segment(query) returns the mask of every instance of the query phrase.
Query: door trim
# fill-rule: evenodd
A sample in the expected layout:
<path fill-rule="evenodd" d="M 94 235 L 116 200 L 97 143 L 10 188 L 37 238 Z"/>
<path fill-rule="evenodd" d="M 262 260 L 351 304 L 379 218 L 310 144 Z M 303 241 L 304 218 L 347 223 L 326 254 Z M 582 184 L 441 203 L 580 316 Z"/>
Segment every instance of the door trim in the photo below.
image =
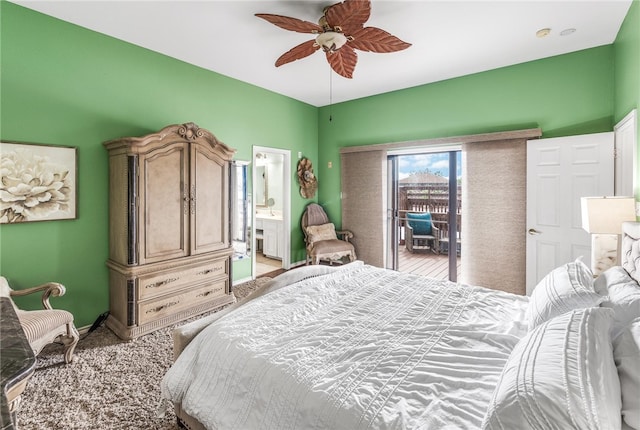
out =
<path fill-rule="evenodd" d="M 256 191 L 254 185 L 254 179 L 256 176 L 256 153 L 263 152 L 278 154 L 283 156 L 283 179 L 284 183 L 283 204 L 283 245 L 282 268 L 287 270 L 290 269 L 291 237 L 290 239 L 291 227 L 291 175 L 288 173 L 291 172 L 291 151 L 289 150 L 254 145 L 252 151 L 252 162 L 251 221 L 251 225 L 252 273 L 252 279 L 256 279 L 256 234 L 255 230 L 256 198 Z"/>

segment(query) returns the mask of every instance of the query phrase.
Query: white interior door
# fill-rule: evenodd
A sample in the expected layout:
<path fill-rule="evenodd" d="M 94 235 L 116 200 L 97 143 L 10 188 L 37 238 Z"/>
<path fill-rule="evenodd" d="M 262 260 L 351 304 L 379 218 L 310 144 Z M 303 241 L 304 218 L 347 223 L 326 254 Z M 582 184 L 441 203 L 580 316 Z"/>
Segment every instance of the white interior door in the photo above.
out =
<path fill-rule="evenodd" d="M 584 196 L 614 195 L 614 132 L 585 135 L 533 140 L 527 141 L 527 200 L 526 291 L 529 296 L 536 285 L 548 272 L 561 265 L 582 256 L 585 263 L 590 266 L 590 235 L 581 228 L 580 198 Z"/>

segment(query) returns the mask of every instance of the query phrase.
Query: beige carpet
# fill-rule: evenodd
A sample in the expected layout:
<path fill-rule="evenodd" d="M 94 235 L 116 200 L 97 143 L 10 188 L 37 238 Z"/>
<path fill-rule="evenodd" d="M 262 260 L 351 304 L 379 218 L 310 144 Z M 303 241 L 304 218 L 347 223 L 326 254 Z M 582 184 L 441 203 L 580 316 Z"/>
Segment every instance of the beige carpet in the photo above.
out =
<path fill-rule="evenodd" d="M 117 429 L 150 429 L 161 430 L 178 428 L 172 409 L 168 408 L 164 419 L 155 418 L 160 399 L 160 381 L 172 362 L 172 352 L 171 327 L 159 330 L 129 342 L 122 341 L 105 327 L 100 327 L 86 337 L 82 336 L 71 364 L 64 365 L 61 346 L 51 344 L 39 355 L 36 370 L 24 392 L 18 418 L 20 430 Z M 270 279 L 265 277 L 234 287 L 234 293 L 240 301 L 264 285 Z"/>

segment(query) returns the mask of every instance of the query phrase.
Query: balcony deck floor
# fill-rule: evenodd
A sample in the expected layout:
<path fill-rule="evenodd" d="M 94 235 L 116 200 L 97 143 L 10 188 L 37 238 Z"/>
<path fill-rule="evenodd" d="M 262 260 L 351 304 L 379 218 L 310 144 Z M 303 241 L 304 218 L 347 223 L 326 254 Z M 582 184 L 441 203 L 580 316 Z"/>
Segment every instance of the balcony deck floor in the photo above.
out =
<path fill-rule="evenodd" d="M 413 253 L 410 252 L 401 244 L 398 251 L 399 263 L 399 272 L 412 273 L 438 279 L 448 279 L 448 271 L 449 256 L 446 254 L 437 255 L 429 250 L 418 250 Z M 457 273 L 459 277 L 461 264 L 459 255 L 457 258 Z"/>

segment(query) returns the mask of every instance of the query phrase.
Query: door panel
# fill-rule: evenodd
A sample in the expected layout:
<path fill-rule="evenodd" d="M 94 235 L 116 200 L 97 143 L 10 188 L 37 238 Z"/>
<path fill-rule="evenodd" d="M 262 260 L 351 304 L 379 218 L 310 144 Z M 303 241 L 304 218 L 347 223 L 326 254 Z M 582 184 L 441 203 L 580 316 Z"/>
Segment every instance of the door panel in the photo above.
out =
<path fill-rule="evenodd" d="M 536 200 L 539 204 L 537 206 L 537 219 L 539 224 L 548 227 L 560 227 L 560 175 L 556 174 L 540 174 L 537 179 L 539 182 L 536 191 Z"/>
<path fill-rule="evenodd" d="M 198 186 L 192 185 L 190 190 L 191 198 L 191 205 L 190 209 L 192 226 L 191 233 L 191 254 L 197 254 L 225 248 L 229 242 L 229 215 L 225 208 L 225 203 L 228 199 L 228 166 L 226 162 L 215 155 L 207 152 L 205 148 L 194 146 L 191 153 L 193 179 L 191 183 Z M 213 186 L 213 184 L 221 184 L 221 186 Z"/>
<path fill-rule="evenodd" d="M 187 234 L 188 208 L 185 199 L 187 191 L 185 187 L 188 180 L 187 170 L 188 166 L 187 149 L 186 145 L 173 146 L 168 150 L 158 150 L 142 157 L 142 174 L 144 178 L 145 190 L 141 194 L 140 204 L 143 209 L 140 213 L 139 225 L 141 226 L 140 233 L 141 254 L 142 258 L 141 264 L 181 257 L 188 255 L 188 238 Z"/>
<path fill-rule="evenodd" d="M 615 195 L 620 196 L 635 196 L 636 190 L 637 149 L 638 142 L 637 131 L 637 110 L 634 109 L 614 127 L 615 137 L 616 156 L 615 179 Z"/>
<path fill-rule="evenodd" d="M 614 168 L 613 149 L 613 132 L 556 138 L 533 140 L 527 142 L 527 244 L 527 295 L 531 294 L 535 286 L 548 272 L 561 265 L 582 256 L 585 263 L 590 266 L 590 235 L 581 228 L 580 198 L 586 196 L 613 195 Z"/>

